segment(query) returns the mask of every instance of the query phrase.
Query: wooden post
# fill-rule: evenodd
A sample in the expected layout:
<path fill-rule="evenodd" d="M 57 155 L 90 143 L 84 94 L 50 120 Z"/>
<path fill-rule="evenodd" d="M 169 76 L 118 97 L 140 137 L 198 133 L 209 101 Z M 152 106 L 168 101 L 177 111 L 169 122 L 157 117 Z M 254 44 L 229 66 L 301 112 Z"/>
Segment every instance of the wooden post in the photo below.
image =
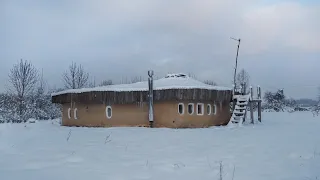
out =
<path fill-rule="evenodd" d="M 232 99 L 232 110 L 231 114 L 232 116 L 234 109 L 235 111 L 236 100 L 234 99 L 235 95 L 235 85 L 233 85 L 233 93 L 231 101 Z"/>
<path fill-rule="evenodd" d="M 245 110 L 244 119 L 243 117 L 243 121 L 244 123 L 247 117 L 247 110 Z M 247 108 L 247 107 L 246 106 L 246 108 Z"/>
<path fill-rule="evenodd" d="M 253 108 L 253 100 L 252 102 L 253 98 L 253 93 L 252 86 L 250 86 L 250 92 L 251 100 L 249 101 L 250 105 L 250 109 L 251 119 L 251 123 L 254 124 Z"/>
<path fill-rule="evenodd" d="M 232 101 L 235 94 L 235 85 L 233 85 L 233 94 Z"/>
<path fill-rule="evenodd" d="M 261 116 L 262 112 L 261 103 L 262 103 L 261 96 L 261 89 L 259 85 L 258 88 L 258 100 L 259 98 L 258 105 L 258 121 L 261 122 L 262 121 L 262 117 Z"/>

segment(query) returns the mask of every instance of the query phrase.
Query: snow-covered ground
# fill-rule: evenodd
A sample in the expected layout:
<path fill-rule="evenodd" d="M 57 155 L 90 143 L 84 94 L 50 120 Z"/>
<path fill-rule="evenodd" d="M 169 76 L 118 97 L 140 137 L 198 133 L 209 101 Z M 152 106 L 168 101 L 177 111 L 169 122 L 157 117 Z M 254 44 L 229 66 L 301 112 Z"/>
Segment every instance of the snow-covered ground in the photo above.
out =
<path fill-rule="evenodd" d="M 204 129 L 174 129 L 126 128 L 78 128 L 62 127 L 51 121 L 28 124 L 0 124 L 0 180 L 6 180 L 123 180 L 146 179 L 169 180 L 210 180 L 219 179 L 219 162 L 223 163 L 223 179 L 231 180 L 234 173 L 234 180 L 297 180 L 320 179 L 320 117 L 313 117 L 310 112 L 298 112 L 296 113 L 263 113 L 263 123 L 254 125 L 248 125 L 238 128 L 217 127 Z"/>

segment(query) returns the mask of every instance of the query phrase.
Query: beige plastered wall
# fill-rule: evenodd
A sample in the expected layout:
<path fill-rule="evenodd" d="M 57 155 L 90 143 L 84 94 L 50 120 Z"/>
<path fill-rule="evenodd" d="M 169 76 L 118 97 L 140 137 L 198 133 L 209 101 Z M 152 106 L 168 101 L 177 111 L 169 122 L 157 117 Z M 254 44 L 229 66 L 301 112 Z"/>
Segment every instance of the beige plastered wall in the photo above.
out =
<path fill-rule="evenodd" d="M 99 104 L 80 104 L 74 103 L 73 105 L 69 104 L 63 104 L 62 121 L 62 125 L 67 126 L 83 126 L 94 127 L 139 126 L 149 126 L 148 115 L 148 104 L 145 103 L 141 104 L 131 104 L 119 105 L 121 104 L 111 105 L 112 110 L 112 114 L 111 118 L 107 118 L 106 113 L 106 109 L 107 105 Z M 203 102 L 203 115 L 197 115 L 197 105 L 199 102 L 173 102 L 163 102 L 154 104 L 154 127 L 184 128 L 193 128 L 206 127 L 218 125 L 226 125 L 230 119 L 229 102 Z M 211 104 L 212 108 L 216 104 L 216 113 L 208 115 L 207 112 L 207 104 Z M 179 115 L 178 111 L 178 103 L 184 103 L 184 113 Z M 188 112 L 188 103 L 194 103 L 194 112 L 190 115 Z M 74 109 L 77 111 L 76 115 L 77 119 L 75 119 Z M 70 107 L 70 120 L 68 114 L 68 110 Z"/>

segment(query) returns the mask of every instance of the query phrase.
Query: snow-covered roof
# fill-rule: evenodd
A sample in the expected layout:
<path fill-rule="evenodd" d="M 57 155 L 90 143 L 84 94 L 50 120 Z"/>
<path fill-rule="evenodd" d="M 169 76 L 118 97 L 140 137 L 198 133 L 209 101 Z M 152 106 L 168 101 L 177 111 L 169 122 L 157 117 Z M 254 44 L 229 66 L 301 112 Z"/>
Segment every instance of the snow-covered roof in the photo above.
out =
<path fill-rule="evenodd" d="M 198 89 L 219 90 L 231 90 L 231 88 L 227 87 L 216 86 L 208 85 L 202 82 L 189 77 L 185 74 L 180 73 L 178 74 L 169 74 L 164 77 L 166 78 L 157 79 L 159 80 L 154 80 L 154 90 L 176 89 Z M 73 89 L 71 89 L 51 94 L 53 96 L 70 93 L 79 93 L 97 91 L 113 91 L 117 92 L 128 91 L 148 91 L 148 81 L 142 81 L 144 82 L 140 82 L 129 84 L 121 84 L 104 86 L 91 88 Z"/>

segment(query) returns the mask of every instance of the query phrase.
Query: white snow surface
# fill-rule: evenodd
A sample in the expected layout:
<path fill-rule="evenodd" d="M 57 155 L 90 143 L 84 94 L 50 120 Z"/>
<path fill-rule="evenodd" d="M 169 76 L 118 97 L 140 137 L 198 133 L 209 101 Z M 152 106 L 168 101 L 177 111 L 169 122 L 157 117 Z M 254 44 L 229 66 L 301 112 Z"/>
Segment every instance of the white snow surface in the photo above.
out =
<path fill-rule="evenodd" d="M 183 77 L 176 77 L 170 74 L 170 77 L 168 74 L 165 78 L 157 79 L 159 80 L 154 80 L 154 90 L 176 89 L 198 89 L 219 90 L 231 90 L 231 88 L 219 86 L 216 86 L 208 85 L 200 81 L 194 79 L 187 76 Z M 114 91 L 118 92 L 123 91 L 148 91 L 148 81 L 142 81 L 144 82 L 140 82 L 129 84 L 121 84 L 105 86 L 91 88 L 73 89 L 62 91 L 56 93 L 52 93 L 52 96 L 69 93 L 79 93 L 95 91 Z"/>
<path fill-rule="evenodd" d="M 31 124 L 0 124 L 0 180 L 6 180 L 107 180 L 143 180 L 147 179 L 158 180 L 210 180 L 219 179 L 219 162 L 223 163 L 223 180 L 287 180 L 320 179 L 320 117 L 313 117 L 311 112 L 298 112 L 296 113 L 263 113 L 263 123 L 252 125 L 250 124 L 235 128 L 223 127 L 218 127 L 198 129 L 136 128 L 96 128 L 62 127 L 55 121 L 48 121 Z M 232 178 L 234 167 L 234 178 Z"/>

